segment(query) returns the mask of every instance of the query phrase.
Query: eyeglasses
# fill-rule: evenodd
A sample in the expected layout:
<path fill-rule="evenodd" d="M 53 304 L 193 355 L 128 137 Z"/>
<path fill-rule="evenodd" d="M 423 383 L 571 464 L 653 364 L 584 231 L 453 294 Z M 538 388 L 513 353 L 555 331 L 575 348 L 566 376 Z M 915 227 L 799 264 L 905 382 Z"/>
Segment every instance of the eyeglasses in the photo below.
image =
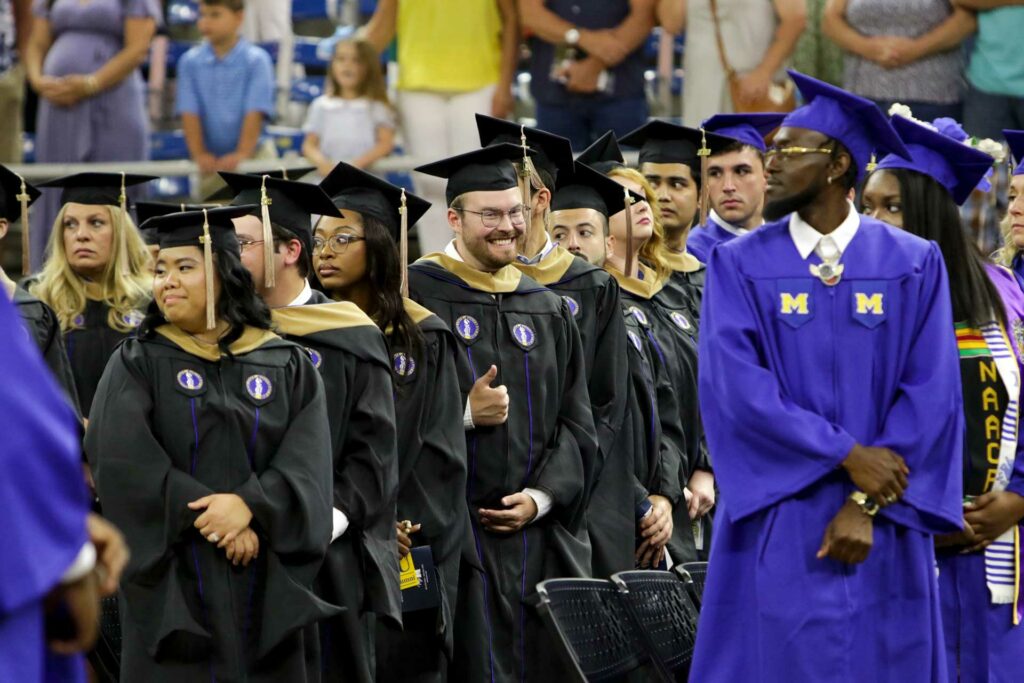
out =
<path fill-rule="evenodd" d="M 462 212 L 474 214 L 480 216 L 482 224 L 488 228 L 498 228 L 501 224 L 506 215 L 513 226 L 521 226 L 525 224 L 525 214 L 527 210 L 524 205 L 519 205 L 507 211 L 508 212 L 492 209 L 486 209 L 482 211 L 474 211 L 466 209 L 458 209 Z"/>
<path fill-rule="evenodd" d="M 264 243 L 264 240 L 239 239 L 238 242 L 240 249 L 243 251 L 255 245 Z"/>
<path fill-rule="evenodd" d="M 820 148 L 811 148 L 795 146 L 789 147 L 771 147 L 766 150 L 765 155 L 766 162 L 776 158 L 782 158 L 784 159 L 800 155 L 818 153 L 832 154 L 835 151 L 831 148 L 818 147 Z"/>
<path fill-rule="evenodd" d="M 334 235 L 327 240 L 316 236 L 313 241 L 314 250 L 319 253 L 323 250 L 325 246 L 329 246 L 331 251 L 336 254 L 341 254 L 345 252 L 351 243 L 359 241 L 365 240 L 365 237 L 344 233 L 340 233 Z"/>

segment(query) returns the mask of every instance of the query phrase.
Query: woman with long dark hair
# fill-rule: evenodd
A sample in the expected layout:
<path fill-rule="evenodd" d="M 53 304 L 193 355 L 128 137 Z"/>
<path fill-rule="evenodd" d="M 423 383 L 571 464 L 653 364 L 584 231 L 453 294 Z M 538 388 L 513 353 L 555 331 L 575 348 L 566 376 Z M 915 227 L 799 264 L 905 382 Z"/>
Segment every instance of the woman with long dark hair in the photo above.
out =
<path fill-rule="evenodd" d="M 377 630 L 377 676 L 379 680 L 444 681 L 452 649 L 452 622 L 455 611 L 461 543 L 466 532 L 466 452 L 461 394 L 456 374 L 454 338 L 445 324 L 431 312 L 402 295 L 403 268 L 398 246 L 401 239 L 402 210 L 409 227 L 429 209 L 429 203 L 350 165 L 341 162 L 321 184 L 345 218 L 322 217 L 315 230 L 314 268 L 323 287 L 333 298 L 355 302 L 385 332 L 392 356 L 399 460 L 399 481 L 397 533 L 403 573 L 413 566 L 430 574 L 435 586 L 431 595 L 415 596 L 404 590 L 402 631 L 380 624 Z"/>
<path fill-rule="evenodd" d="M 1021 379 L 1024 355 L 1024 297 L 1010 271 L 985 261 L 962 228 L 957 205 L 963 203 L 993 165 L 992 156 L 968 144 L 967 135 L 950 119 L 937 119 L 933 126 L 895 115 L 892 120 L 912 158 L 885 157 L 866 181 L 862 201 L 864 212 L 939 244 L 948 275 L 960 360 L 964 417 L 964 532 L 935 538 L 949 679 L 968 682 L 1015 679 L 1019 674 L 1019 653 L 1024 650 L 1024 630 L 1016 627 L 1020 553 L 1020 524 L 1024 514 L 1024 458 L 1016 456 L 1021 445 L 1020 422 Z M 899 306 L 899 300 L 888 300 L 887 307 Z"/>
<path fill-rule="evenodd" d="M 123 680 L 306 680 L 318 668 L 316 622 L 338 611 L 314 596 L 311 587 L 331 537 L 331 453 L 323 388 L 306 351 L 273 335 L 269 310 L 254 293 L 251 277 L 243 265 L 231 218 L 247 213 L 252 206 L 172 214 L 146 223 L 158 229 L 161 247 L 156 265 L 154 299 L 137 335 L 116 349 L 99 384 L 86 445 L 104 512 L 122 529 L 133 551 L 122 585 Z"/>

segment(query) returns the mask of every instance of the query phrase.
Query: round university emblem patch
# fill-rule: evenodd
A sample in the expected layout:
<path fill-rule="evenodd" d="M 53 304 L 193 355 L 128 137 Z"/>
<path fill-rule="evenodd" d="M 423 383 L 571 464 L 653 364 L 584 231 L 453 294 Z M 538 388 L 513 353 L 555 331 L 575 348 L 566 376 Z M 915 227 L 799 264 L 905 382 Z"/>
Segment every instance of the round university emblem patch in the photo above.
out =
<path fill-rule="evenodd" d="M 522 324 L 516 324 L 513 328 L 513 337 L 517 343 L 525 349 L 531 348 L 536 342 L 536 334 L 528 325 Z"/>
<path fill-rule="evenodd" d="M 409 377 L 415 372 L 416 368 L 415 360 L 410 356 L 403 352 L 393 354 L 393 365 L 395 373 L 401 377 Z"/>
<path fill-rule="evenodd" d="M 569 296 L 563 296 L 563 298 L 567 304 L 571 313 L 575 317 L 579 316 L 580 311 L 580 304 L 573 298 Z"/>
<path fill-rule="evenodd" d="M 689 331 L 692 329 L 692 325 L 685 315 L 677 311 L 673 311 L 670 315 L 670 319 L 681 329 L 685 331 Z"/>
<path fill-rule="evenodd" d="M 640 337 L 634 332 L 630 330 L 627 330 L 627 336 L 637 351 L 641 351 L 642 343 Z"/>
<path fill-rule="evenodd" d="M 246 390 L 253 399 L 260 401 L 264 400 L 270 397 L 273 391 L 272 385 L 269 379 L 263 375 L 257 374 L 249 377 L 246 381 Z"/>
<path fill-rule="evenodd" d="M 478 322 L 472 316 L 464 315 L 458 318 L 455 325 L 457 334 L 466 341 L 474 341 L 479 334 L 480 330 Z"/>
<path fill-rule="evenodd" d="M 315 368 L 319 369 L 322 364 L 322 356 L 319 352 L 312 348 L 308 347 L 304 347 L 312 362 Z"/>
<path fill-rule="evenodd" d="M 630 313 L 634 318 L 634 319 L 642 325 L 647 326 L 648 324 L 648 320 L 646 314 L 642 310 L 635 306 L 633 306 L 628 309 L 628 313 Z"/>
<path fill-rule="evenodd" d="M 197 391 L 203 388 L 204 381 L 201 375 L 197 372 L 191 369 L 184 369 L 177 373 L 177 383 L 184 389 L 191 391 Z"/>

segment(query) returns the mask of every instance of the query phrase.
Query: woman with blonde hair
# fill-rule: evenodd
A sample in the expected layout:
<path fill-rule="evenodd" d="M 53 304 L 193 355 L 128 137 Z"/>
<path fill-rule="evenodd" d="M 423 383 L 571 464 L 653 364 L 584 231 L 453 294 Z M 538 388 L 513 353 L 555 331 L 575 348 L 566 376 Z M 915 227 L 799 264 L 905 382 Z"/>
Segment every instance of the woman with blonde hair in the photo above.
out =
<path fill-rule="evenodd" d="M 61 207 L 47 245 L 48 255 L 42 270 L 28 282 L 29 291 L 54 310 L 63 333 L 83 415 L 88 416 L 95 391 L 107 361 L 119 342 L 134 332 L 151 297 L 152 280 L 148 266 L 150 255 L 140 234 L 126 209 L 125 188 L 152 180 L 153 176 L 101 173 L 84 173 L 57 179 L 41 185 L 62 188 Z"/>

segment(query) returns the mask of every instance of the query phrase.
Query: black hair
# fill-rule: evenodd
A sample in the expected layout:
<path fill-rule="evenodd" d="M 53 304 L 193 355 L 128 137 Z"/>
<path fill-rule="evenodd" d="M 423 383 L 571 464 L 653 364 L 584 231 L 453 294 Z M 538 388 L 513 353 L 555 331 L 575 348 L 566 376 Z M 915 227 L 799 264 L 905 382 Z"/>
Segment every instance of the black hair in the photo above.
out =
<path fill-rule="evenodd" d="M 218 345 L 223 353 L 230 356 L 229 346 L 240 338 L 246 326 L 268 330 L 272 327 L 271 313 L 264 301 L 256 293 L 253 281 L 249 272 L 242 264 L 239 256 L 231 251 L 222 251 L 215 252 L 213 262 L 220 281 L 220 295 L 217 302 L 217 317 L 229 324 L 229 331 L 219 340 Z M 142 338 L 151 338 L 155 333 L 156 328 L 168 322 L 154 300 L 149 305 L 144 319 L 139 328 L 139 333 Z"/>
<path fill-rule="evenodd" d="M 839 180 L 841 180 L 841 185 L 846 192 L 856 187 L 859 173 L 857 162 L 853 156 L 841 142 L 834 138 L 829 138 L 826 144 L 831 143 L 833 147 L 829 158 L 835 162 L 841 154 L 845 154 L 849 159 L 849 167 Z"/>
<path fill-rule="evenodd" d="M 938 244 L 944 260 L 949 282 L 954 321 L 964 321 L 978 328 L 994 319 L 1005 327 L 1007 322 L 1004 308 L 997 289 L 985 272 L 983 255 L 963 229 L 958 207 L 946 189 L 928 175 L 904 169 L 884 169 L 896 177 L 899 182 L 903 216 L 903 228 L 908 232 Z"/>
<path fill-rule="evenodd" d="M 298 240 L 301 246 L 299 258 L 296 264 L 301 277 L 308 278 L 312 270 L 312 257 L 307 248 L 307 243 L 296 235 L 293 231 L 287 229 L 271 221 L 271 232 L 275 243 L 274 248 L 275 254 L 277 251 L 278 243 L 287 243 L 293 240 Z"/>

